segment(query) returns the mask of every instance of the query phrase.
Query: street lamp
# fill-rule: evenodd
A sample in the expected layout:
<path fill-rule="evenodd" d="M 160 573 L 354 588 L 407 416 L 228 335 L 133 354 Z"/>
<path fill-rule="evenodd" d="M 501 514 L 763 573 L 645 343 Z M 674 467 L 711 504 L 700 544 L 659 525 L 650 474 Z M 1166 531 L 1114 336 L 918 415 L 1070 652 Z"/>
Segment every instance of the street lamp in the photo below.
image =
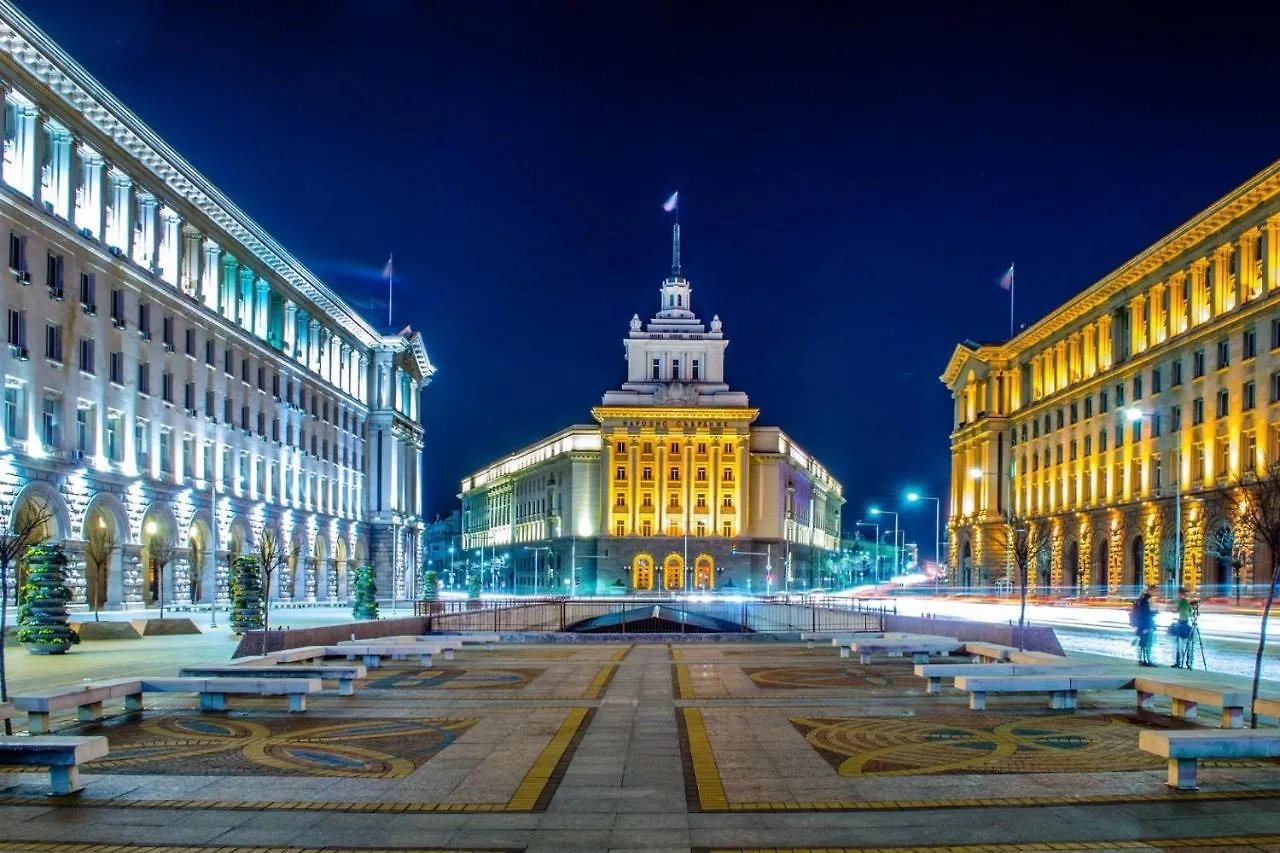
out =
<path fill-rule="evenodd" d="M 895 545 L 894 558 L 894 578 L 898 577 L 900 570 L 899 530 L 899 513 L 892 511 L 888 511 L 882 510 L 876 507 L 871 507 L 869 511 L 871 516 L 890 515 L 894 516 L 894 541 Z M 877 547 L 879 546 L 879 542 L 877 542 Z"/>
<path fill-rule="evenodd" d="M 870 523 L 859 520 L 855 524 L 855 528 L 860 527 L 869 526 L 875 530 L 874 573 L 875 582 L 879 582 L 880 547 L 880 525 L 877 523 Z"/>
<path fill-rule="evenodd" d="M 539 556 L 540 552 L 545 551 L 549 553 L 552 549 L 547 546 L 532 547 L 526 546 L 522 550 L 534 552 L 535 556 L 533 594 L 536 598 L 538 591 L 538 581 L 540 569 Z M 513 572 L 513 587 L 514 585 L 514 570 Z"/>
<path fill-rule="evenodd" d="M 933 501 L 935 505 L 935 547 L 934 551 L 935 563 L 935 592 L 937 587 L 938 575 L 941 566 L 940 555 L 940 498 L 922 495 L 914 490 L 907 493 L 906 498 L 909 503 L 917 503 L 921 501 Z"/>

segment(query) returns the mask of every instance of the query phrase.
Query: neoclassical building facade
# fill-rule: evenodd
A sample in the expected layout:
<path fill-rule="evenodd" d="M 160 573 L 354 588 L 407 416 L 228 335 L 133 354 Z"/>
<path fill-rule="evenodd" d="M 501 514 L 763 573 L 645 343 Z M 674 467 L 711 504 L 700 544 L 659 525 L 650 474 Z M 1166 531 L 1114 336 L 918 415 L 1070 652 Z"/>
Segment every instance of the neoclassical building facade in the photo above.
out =
<path fill-rule="evenodd" d="M 1280 164 L 1272 165 L 1058 309 L 1003 343 L 961 342 L 941 378 L 954 396 L 950 506 L 950 559 L 956 583 L 979 585 L 1007 575 L 1009 560 L 1002 531 L 1007 517 L 1027 525 L 1033 538 L 1048 537 L 1033 583 L 1127 594 L 1142 583 L 1183 584 L 1209 595 L 1227 594 L 1237 584 L 1269 582 L 1275 560 L 1240 534 L 1235 544 L 1240 571 L 1232 565 L 1230 544 L 1242 498 L 1231 487 L 1241 471 L 1280 459 Z"/>
<path fill-rule="evenodd" d="M 526 593 L 562 594 L 576 587 L 579 594 L 687 590 L 762 593 L 818 587 L 825 559 L 839 549 L 842 484 L 779 428 L 755 425 L 758 414 L 745 393 L 729 389 L 724 377 L 724 356 L 728 342 L 718 315 L 705 325 L 692 310 L 692 286 L 680 268 L 678 224 L 673 231 L 673 272 L 661 283 L 659 311 L 646 323 L 634 315 L 624 345 L 628 376 L 620 389 L 608 391 L 592 413 L 595 423 L 573 426 L 504 457 L 463 480 L 461 485 L 463 546 L 471 566 L 481 566 L 486 586 Z"/>
<path fill-rule="evenodd" d="M 329 289 L 8 2 L 0 2 L 0 81 L 4 114 L 3 162 L 0 168 L 0 239 L 6 240 L 8 265 L 0 279 L 5 324 L 0 369 L 4 384 L 0 428 L 0 522 L 48 514 L 43 536 L 66 544 L 76 599 L 114 607 L 224 600 L 229 557 L 250 551 L 268 527 L 297 554 L 275 580 L 279 599 L 343 601 L 353 566 L 371 561 L 386 595 L 413 576 L 422 521 L 420 393 L 434 371 L 417 332 L 383 335 Z M 105 580 L 89 584 L 84 573 L 85 540 L 103 530 L 111 544 Z"/>

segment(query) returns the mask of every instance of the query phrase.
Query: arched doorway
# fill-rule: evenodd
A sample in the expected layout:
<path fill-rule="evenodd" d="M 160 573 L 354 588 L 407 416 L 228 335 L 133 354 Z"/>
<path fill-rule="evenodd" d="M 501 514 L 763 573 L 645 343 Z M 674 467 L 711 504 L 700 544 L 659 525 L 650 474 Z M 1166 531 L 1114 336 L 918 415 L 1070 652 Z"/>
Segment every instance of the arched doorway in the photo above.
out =
<path fill-rule="evenodd" d="M 682 557 L 678 554 L 673 552 L 666 557 L 663 564 L 663 590 L 678 590 L 683 588 L 684 574 L 684 563 Z"/>
<path fill-rule="evenodd" d="M 1219 517 L 1209 525 L 1204 540 L 1201 581 L 1201 594 L 1205 596 L 1217 596 L 1228 595 L 1234 578 L 1232 560 L 1236 552 L 1234 531 L 1226 519 Z"/>
<path fill-rule="evenodd" d="M 176 530 L 176 524 L 167 508 L 162 504 L 152 504 L 143 515 L 141 543 L 142 597 L 144 606 L 151 607 L 163 601 L 173 601 L 172 576 L 173 564 L 180 551 Z"/>
<path fill-rule="evenodd" d="M 95 610 L 122 602 L 123 552 L 125 526 L 122 511 L 117 507 L 112 507 L 104 500 L 93 501 L 85 515 L 82 532 L 82 537 L 85 542 L 85 593 L 86 603 L 89 608 Z"/>
<path fill-rule="evenodd" d="M 959 554 L 959 566 L 960 572 L 959 583 L 962 588 L 967 588 L 974 585 L 972 552 L 970 540 L 966 539 L 961 542 Z"/>
<path fill-rule="evenodd" d="M 1081 584 L 1079 550 L 1078 542 L 1074 540 L 1068 545 L 1064 561 L 1064 582 L 1072 594 L 1077 594 Z"/>
<path fill-rule="evenodd" d="M 645 552 L 634 556 L 632 563 L 632 588 L 638 591 L 652 591 L 654 584 L 654 564 L 653 557 Z"/>
<path fill-rule="evenodd" d="M 348 553 L 346 541 L 340 537 L 336 541 L 335 554 L 335 570 L 332 578 L 327 579 L 326 596 L 329 601 L 337 601 L 345 585 L 348 568 Z"/>
<path fill-rule="evenodd" d="M 191 603 L 204 603 L 212 584 L 207 583 L 210 568 L 212 563 L 211 542 L 207 528 L 201 520 L 192 523 L 188 536 L 187 545 L 191 558 L 191 567 L 189 572 L 186 591 Z"/>
<path fill-rule="evenodd" d="M 47 542 L 60 542 L 66 538 L 66 520 L 65 512 L 56 493 L 48 494 L 35 490 L 34 484 L 15 501 L 10 529 L 14 534 L 24 534 L 25 543 L 28 547 Z M 21 590 L 27 576 L 27 555 L 19 553 L 9 580 L 12 585 L 10 600 L 21 604 Z"/>
<path fill-rule="evenodd" d="M 1125 568 L 1125 584 L 1138 588 L 1143 582 L 1143 566 L 1144 544 L 1143 536 L 1139 534 L 1132 539 L 1127 558 L 1127 564 Z"/>
<path fill-rule="evenodd" d="M 710 555 L 700 554 L 695 559 L 695 588 L 699 590 L 713 590 L 715 586 L 714 560 Z"/>

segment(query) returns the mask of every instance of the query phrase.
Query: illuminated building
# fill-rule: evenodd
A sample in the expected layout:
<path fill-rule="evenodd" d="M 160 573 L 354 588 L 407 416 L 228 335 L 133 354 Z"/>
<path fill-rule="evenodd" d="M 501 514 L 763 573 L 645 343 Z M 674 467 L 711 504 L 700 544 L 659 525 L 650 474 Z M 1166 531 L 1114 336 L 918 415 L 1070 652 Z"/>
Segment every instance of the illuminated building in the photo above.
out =
<path fill-rule="evenodd" d="M 744 393 L 730 390 L 724 379 L 725 338 L 718 315 L 705 326 L 692 311 L 691 285 L 680 269 L 678 224 L 674 232 L 672 273 L 661 285 L 659 311 L 646 325 L 635 315 L 624 341 L 628 375 L 621 389 L 608 391 L 592 413 L 596 424 L 572 426 L 501 459 L 462 481 L 463 546 L 472 569 L 480 567 L 486 588 L 553 593 L 567 593 L 575 564 L 579 593 L 689 589 L 754 592 L 808 589 L 816 584 L 823 561 L 838 552 L 842 485 L 777 427 L 754 426 L 758 414 Z"/>
<path fill-rule="evenodd" d="M 94 529 L 106 530 L 115 546 L 98 600 L 110 606 L 222 600 L 229 553 L 252 551 L 262 529 L 272 527 L 297 554 L 278 575 L 279 599 L 337 601 L 344 598 L 353 565 L 367 560 L 377 567 L 384 593 L 414 565 L 421 521 L 419 391 L 434 372 L 417 333 L 383 336 L 323 284 L 17 10 L 6 1 L 0 4 L 0 70 L 4 115 L 0 226 L 9 259 L 0 283 L 6 317 L 0 367 L 5 387 L 0 422 L 0 519 L 47 507 L 53 515 L 44 535 L 67 543 L 76 597 L 85 600 L 84 543 Z M 178 549 L 168 565 L 156 565 L 160 541 Z"/>
<path fill-rule="evenodd" d="M 942 377 L 955 399 L 950 501 L 950 558 L 958 584 L 981 584 L 1006 575 L 1001 519 L 1011 515 L 1038 537 L 1048 537 L 1048 559 L 1032 573 L 1032 583 L 1128 592 L 1142 582 L 1174 583 L 1220 594 L 1235 581 L 1229 561 L 1204 544 L 1234 526 L 1240 499 L 1228 488 L 1243 468 L 1280 459 L 1280 263 L 1280 163 L 1275 163 L 1049 315 L 1003 343 L 958 345 Z M 1242 540 L 1241 583 L 1270 581 L 1273 558 Z"/>

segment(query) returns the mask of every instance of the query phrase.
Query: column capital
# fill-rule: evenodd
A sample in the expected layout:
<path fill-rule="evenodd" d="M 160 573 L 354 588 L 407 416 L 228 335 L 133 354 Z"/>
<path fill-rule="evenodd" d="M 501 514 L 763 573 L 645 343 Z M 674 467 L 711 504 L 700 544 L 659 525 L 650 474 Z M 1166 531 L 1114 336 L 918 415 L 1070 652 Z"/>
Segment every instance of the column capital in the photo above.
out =
<path fill-rule="evenodd" d="M 319 319 L 312 317 L 310 320 L 310 329 L 314 332 L 319 330 L 321 325 Z"/>
<path fill-rule="evenodd" d="M 286 314 L 291 315 L 296 315 L 298 308 L 297 304 L 291 300 L 285 300 L 285 305 L 284 305 Z"/>
<path fill-rule="evenodd" d="M 256 281 L 255 285 L 257 293 L 265 293 L 269 292 L 270 286 L 269 282 L 265 279 L 260 277 Z"/>

